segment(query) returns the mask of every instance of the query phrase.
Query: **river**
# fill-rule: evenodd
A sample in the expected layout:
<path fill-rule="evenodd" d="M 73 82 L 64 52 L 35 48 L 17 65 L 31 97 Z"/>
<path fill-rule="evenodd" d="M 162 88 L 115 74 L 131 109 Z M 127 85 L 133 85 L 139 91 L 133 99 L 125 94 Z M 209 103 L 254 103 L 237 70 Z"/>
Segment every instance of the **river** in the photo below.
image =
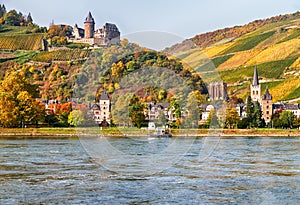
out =
<path fill-rule="evenodd" d="M 89 155 L 80 140 L 55 139 L 17 140 L 0 140 L 0 204 L 300 204 L 300 138 L 276 138 L 260 137 L 254 138 L 240 137 L 238 138 L 223 138 L 218 141 L 212 152 L 205 159 L 200 157 L 205 139 L 177 139 L 184 148 L 186 144 L 190 145 L 186 152 L 175 157 L 177 160 L 163 169 L 151 174 L 143 175 L 128 174 L 123 172 L 131 169 L 131 163 L 124 163 L 123 158 L 115 158 L 113 162 L 122 164 L 122 171 L 112 170 L 107 166 L 103 167 L 101 163 Z M 118 139 L 106 139 L 109 143 L 119 150 L 130 155 L 140 156 L 146 154 L 145 149 L 149 149 L 152 154 L 156 148 L 161 151 L 170 145 L 176 139 L 157 139 L 145 140 L 120 138 Z M 161 164 L 166 164 L 163 158 Z M 144 151 L 140 152 L 143 146 Z"/>

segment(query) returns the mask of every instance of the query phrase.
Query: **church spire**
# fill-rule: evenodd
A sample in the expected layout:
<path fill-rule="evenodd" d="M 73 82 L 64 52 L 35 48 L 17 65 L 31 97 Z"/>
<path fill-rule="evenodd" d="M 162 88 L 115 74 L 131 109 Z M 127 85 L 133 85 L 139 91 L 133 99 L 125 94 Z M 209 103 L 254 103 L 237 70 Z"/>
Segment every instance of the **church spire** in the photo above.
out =
<path fill-rule="evenodd" d="M 256 65 L 254 71 L 253 81 L 252 85 L 256 86 L 259 85 L 258 74 Z"/>

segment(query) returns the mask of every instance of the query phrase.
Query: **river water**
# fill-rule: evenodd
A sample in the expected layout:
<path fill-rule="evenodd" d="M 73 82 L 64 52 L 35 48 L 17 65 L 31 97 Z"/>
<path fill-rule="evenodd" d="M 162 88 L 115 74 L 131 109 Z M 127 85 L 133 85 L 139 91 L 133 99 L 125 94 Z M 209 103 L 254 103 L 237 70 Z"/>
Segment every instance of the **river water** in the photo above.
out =
<path fill-rule="evenodd" d="M 204 138 L 196 139 L 178 139 L 182 145 L 193 144 L 173 164 L 158 172 L 147 175 L 133 175 L 121 173 L 103 166 L 96 160 L 89 155 L 80 140 L 53 140 L 49 139 L 31 140 L 0 140 L 0 204 L 300 204 L 300 138 L 243 138 L 223 138 L 219 140 L 214 150 L 203 160 L 199 160 L 199 150 L 203 149 Z M 168 146 L 175 139 L 154 139 L 145 141 L 121 139 L 107 139 L 111 144 L 124 152 L 128 149 L 129 154 L 134 155 L 136 150 L 137 156 L 145 154 L 140 152 L 142 146 L 148 148 L 151 143 L 151 152 L 155 152 L 155 147 L 163 148 Z M 113 162 L 122 164 L 122 172 L 132 165 L 123 163 L 121 158 L 116 158 Z"/>

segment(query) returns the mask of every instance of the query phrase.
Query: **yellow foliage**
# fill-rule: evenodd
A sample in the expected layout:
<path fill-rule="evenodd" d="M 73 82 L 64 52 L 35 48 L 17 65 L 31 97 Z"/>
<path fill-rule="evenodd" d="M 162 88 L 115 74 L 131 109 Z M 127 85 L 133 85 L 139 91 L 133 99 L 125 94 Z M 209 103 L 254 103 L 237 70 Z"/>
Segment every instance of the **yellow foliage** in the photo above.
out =
<path fill-rule="evenodd" d="M 300 46 L 300 39 L 294 39 L 280 44 L 276 44 L 263 51 L 259 54 L 253 58 L 246 64 L 247 66 L 262 63 L 272 61 L 281 60 L 285 59 L 291 54 L 298 51 Z"/>
<path fill-rule="evenodd" d="M 278 101 L 283 100 L 284 97 L 289 95 L 291 92 L 295 90 L 295 88 L 299 87 L 300 83 L 300 78 L 298 77 L 296 77 L 292 79 L 289 79 L 270 89 L 270 93 L 272 94 L 273 98 L 273 102 L 274 102 Z"/>
<path fill-rule="evenodd" d="M 32 65 L 29 69 L 29 72 L 34 73 L 35 71 L 35 69 Z"/>
<path fill-rule="evenodd" d="M 300 57 L 289 67 L 292 68 L 294 70 L 300 70 Z"/>
<path fill-rule="evenodd" d="M 237 68 L 243 65 L 249 60 L 258 54 L 261 51 L 254 49 L 250 50 L 249 50 L 241 52 L 236 53 L 235 55 L 225 62 L 218 67 L 217 70 L 226 70 L 234 68 Z"/>
<path fill-rule="evenodd" d="M 218 46 L 206 48 L 204 51 L 205 54 L 210 58 L 217 56 L 218 54 L 228 48 L 233 45 L 233 42 L 228 43 L 224 44 Z"/>

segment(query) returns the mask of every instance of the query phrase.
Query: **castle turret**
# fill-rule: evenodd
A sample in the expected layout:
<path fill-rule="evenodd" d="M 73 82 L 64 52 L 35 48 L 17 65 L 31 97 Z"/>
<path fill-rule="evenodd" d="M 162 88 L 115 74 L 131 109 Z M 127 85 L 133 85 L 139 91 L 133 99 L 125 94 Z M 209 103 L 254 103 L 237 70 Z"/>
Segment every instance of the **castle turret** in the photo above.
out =
<path fill-rule="evenodd" d="M 253 80 L 251 87 L 250 85 L 251 95 L 252 102 L 253 101 L 259 101 L 260 103 L 261 89 L 261 85 L 259 83 L 258 76 L 258 72 L 256 67 L 255 66 Z"/>
<path fill-rule="evenodd" d="M 272 106 L 272 96 L 269 92 L 269 91 L 267 87 L 265 93 L 262 97 L 261 103 L 262 109 L 262 116 L 267 124 L 270 123 L 273 109 Z"/>
<path fill-rule="evenodd" d="M 92 16 L 91 12 L 90 11 L 84 23 L 84 29 L 85 31 L 84 38 L 92 38 L 94 37 L 95 27 L 95 22 L 93 17 Z"/>

